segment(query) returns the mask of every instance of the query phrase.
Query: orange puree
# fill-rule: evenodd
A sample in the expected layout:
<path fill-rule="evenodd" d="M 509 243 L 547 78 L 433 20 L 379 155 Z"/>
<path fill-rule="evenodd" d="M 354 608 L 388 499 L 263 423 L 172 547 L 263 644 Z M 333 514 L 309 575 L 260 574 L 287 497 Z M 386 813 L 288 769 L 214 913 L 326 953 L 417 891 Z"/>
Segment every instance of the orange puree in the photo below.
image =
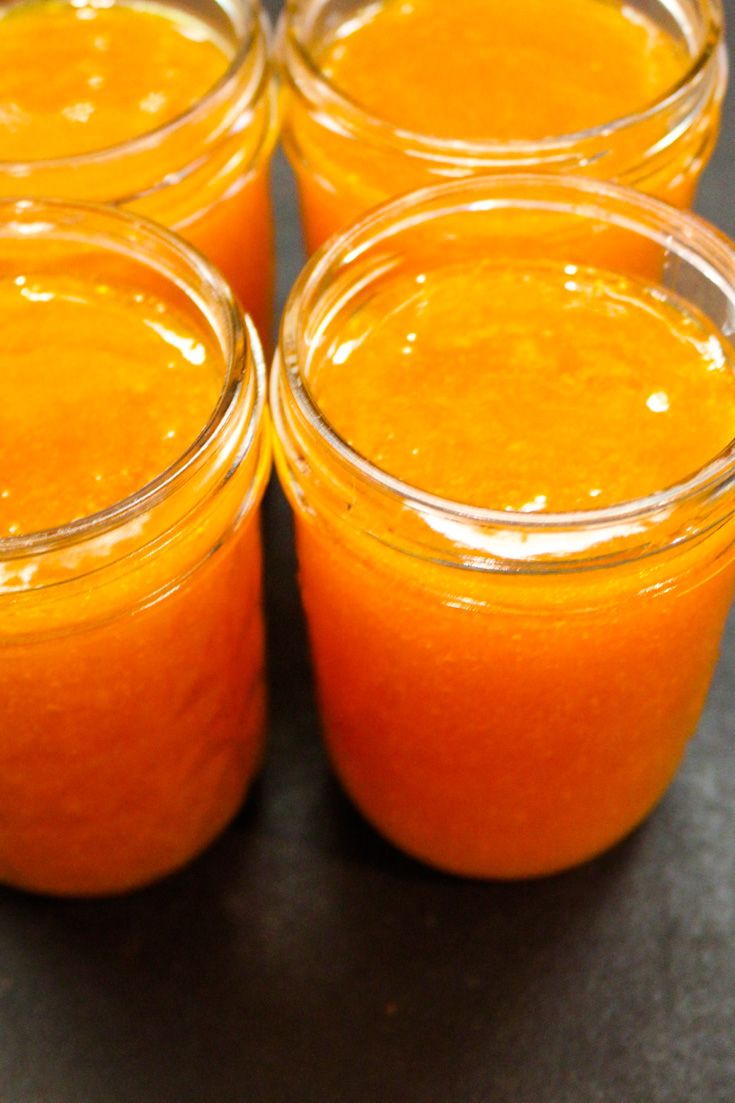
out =
<path fill-rule="evenodd" d="M 122 143 L 163 125 L 189 109 L 221 79 L 230 63 L 226 43 L 219 42 L 201 21 L 154 3 L 115 5 L 73 4 L 62 0 L 30 0 L 6 9 L 0 22 L 0 160 L 28 160 L 71 156 Z"/>
<path fill-rule="evenodd" d="M 326 418 L 356 451 L 411 485 L 457 501 L 488 508 L 528 512 L 584 510 L 638 498 L 678 482 L 695 472 L 735 437 L 735 378 L 721 338 L 705 319 L 664 298 L 660 290 L 611 273 L 551 263 L 532 269 L 480 262 L 473 266 L 438 271 L 392 283 L 347 320 L 331 353 L 313 369 L 310 387 Z"/>
<path fill-rule="evenodd" d="M 257 504 L 264 476 L 258 425 L 249 451 L 244 451 L 243 414 L 228 414 L 213 451 L 206 451 L 201 432 L 213 422 L 228 368 L 216 332 L 178 288 L 169 294 L 164 280 L 119 256 L 103 264 L 95 254 L 43 240 L 35 253 L 32 239 L 3 265 L 17 271 L 0 279 L 0 729 L 0 882 L 55 893 L 92 894 L 127 890 L 176 868 L 205 846 L 234 814 L 259 760 L 263 731 L 262 638 Z M 32 533 L 80 520 L 130 498 L 168 469 L 169 483 L 150 499 L 83 532 L 66 528 L 33 543 Z M 199 450 L 186 475 L 173 467 L 197 440 Z"/>
<path fill-rule="evenodd" d="M 312 247 L 377 202 L 438 179 L 492 170 L 546 168 L 558 172 L 582 171 L 608 179 L 628 179 L 649 191 L 686 206 L 711 139 L 702 136 L 716 127 L 716 108 L 710 101 L 706 120 L 677 144 L 671 136 L 676 124 L 652 119 L 545 151 L 532 144 L 580 133 L 637 115 L 668 96 L 685 78 L 693 62 L 692 46 L 665 13 L 661 23 L 624 0 L 483 0 L 386 0 L 366 6 L 341 23 L 324 15 L 321 33 L 300 31 L 296 15 L 286 30 L 286 64 L 294 87 L 286 138 L 299 178 L 307 236 Z M 309 55 L 331 94 L 298 65 L 296 40 Z M 484 148 L 451 148 L 446 141 L 478 143 Z M 531 148 L 511 150 L 506 143 L 531 143 Z M 650 169 L 643 166 L 649 146 L 654 152 Z"/>
<path fill-rule="evenodd" d="M 221 266 L 242 294 L 246 305 L 262 325 L 266 319 L 272 264 L 268 204 L 263 167 L 263 146 L 269 147 L 269 105 L 238 104 L 238 80 L 226 93 L 210 96 L 225 79 L 235 51 L 227 37 L 203 19 L 163 4 L 127 2 L 105 3 L 63 0 L 21 0 L 6 7 L 0 16 L 0 192 L 62 195 L 70 198 L 124 202 L 181 231 Z M 28 165 L 19 190 L 15 162 Z"/>
<path fill-rule="evenodd" d="M 166 468 L 195 440 L 213 410 L 222 384 L 221 354 L 203 328 L 177 315 L 164 301 L 152 296 L 68 277 L 34 279 L 21 276 L 0 281 L 0 312 L 4 334 L 0 360 L 0 538 L 52 528 L 99 511 L 137 491 Z"/>
<path fill-rule="evenodd" d="M 450 4 L 443 0 L 391 0 L 368 8 L 365 16 L 350 22 L 319 51 L 320 69 L 334 86 L 368 112 L 405 129 L 448 138 L 515 140 L 532 140 L 589 129 L 649 106 L 683 77 L 690 62 L 688 51 L 633 7 L 618 0 L 555 0 L 553 17 L 547 0 L 461 0 Z"/>
<path fill-rule="evenodd" d="M 614 842 L 643 818 L 669 783 L 700 715 L 732 590 L 730 530 L 652 555 L 625 554 L 646 529 L 639 521 L 609 537 L 608 558 L 584 559 L 611 521 L 586 530 L 580 523 L 540 532 L 527 526 L 556 511 L 590 511 L 656 492 L 696 473 L 735 437 L 735 384 L 731 348 L 703 316 L 658 288 L 596 269 L 542 262 L 521 267 L 471 261 L 435 270 L 384 278 L 311 346 L 305 380 L 319 409 L 342 440 L 388 475 L 455 502 L 451 510 L 415 506 L 405 486 L 393 509 L 372 483 L 330 466 L 318 449 L 307 449 L 313 482 L 278 454 L 296 511 L 301 576 L 327 741 L 336 769 L 360 809 L 394 843 L 440 868 L 469 875 L 511 877 L 549 873 L 589 858 Z M 500 511 L 492 522 L 463 521 L 461 504 Z M 673 508 L 655 518 L 659 524 L 682 524 Z"/>

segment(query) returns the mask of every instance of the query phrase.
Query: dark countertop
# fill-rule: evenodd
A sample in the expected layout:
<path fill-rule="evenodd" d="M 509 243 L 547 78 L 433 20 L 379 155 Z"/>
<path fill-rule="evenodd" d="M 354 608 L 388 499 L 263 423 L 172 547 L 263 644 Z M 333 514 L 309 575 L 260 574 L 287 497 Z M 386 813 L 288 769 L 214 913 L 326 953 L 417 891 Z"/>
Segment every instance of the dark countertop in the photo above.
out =
<path fill-rule="evenodd" d="M 724 642 L 723 655 L 701 728 L 675 784 L 649 822 L 607 856 L 571 873 L 532 883 L 510 885 L 463 882 L 433 873 L 394 852 L 360 820 L 331 780 L 320 749 L 285 504 L 273 487 L 265 505 L 272 717 L 270 752 L 262 778 L 233 827 L 211 850 L 182 873 L 128 898 L 98 902 L 54 902 L 0 889 L 0 1103 L 575 1103 L 735 1103 L 735 616 Z M 701 190 L 699 209 L 735 234 L 735 100 L 731 97 L 718 153 Z M 279 158 L 276 174 L 281 288 L 285 291 L 300 264 L 296 218 L 288 174 Z M 735 27 L 735 0 L 727 3 Z"/>

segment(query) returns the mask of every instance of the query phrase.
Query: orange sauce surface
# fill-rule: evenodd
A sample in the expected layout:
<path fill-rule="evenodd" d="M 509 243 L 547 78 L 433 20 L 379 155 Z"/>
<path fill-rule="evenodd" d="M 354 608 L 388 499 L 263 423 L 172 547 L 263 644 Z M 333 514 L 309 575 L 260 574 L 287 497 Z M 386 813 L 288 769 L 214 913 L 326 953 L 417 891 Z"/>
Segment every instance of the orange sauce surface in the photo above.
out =
<path fill-rule="evenodd" d="M 4 334 L 0 362 L 0 539 L 55 527 L 95 513 L 136 492 L 167 468 L 194 442 L 214 409 L 222 383 L 222 356 L 203 326 L 198 330 L 191 319 L 181 319 L 163 299 L 137 291 L 127 291 L 70 277 L 18 278 L 0 279 L 0 313 Z"/>
<path fill-rule="evenodd" d="M 519 565 L 508 573 L 441 565 L 443 556 L 396 551 L 408 521 L 398 512 L 387 516 L 359 485 L 343 515 L 297 511 L 300 566 L 327 741 L 338 773 L 359 807 L 391 841 L 438 867 L 468 875 L 514 877 L 552 872 L 588 858 L 627 833 L 657 802 L 673 774 L 702 709 L 733 587 L 729 527 L 705 541 L 642 559 L 568 573 L 525 573 L 522 561 L 533 545 L 478 530 L 476 547 L 488 557 L 515 554 Z M 523 515 L 601 507 L 659 490 L 693 474 L 735 436 L 735 382 L 730 348 L 704 318 L 649 285 L 593 269 L 546 264 L 524 270 L 479 263 L 388 281 L 346 319 L 310 363 L 307 383 L 330 424 L 346 441 L 385 472 L 456 501 Z M 448 556 L 462 526 L 429 519 L 417 539 L 445 536 Z M 573 547 L 563 533 L 551 551 Z"/>
<path fill-rule="evenodd" d="M 598 0 L 556 0 L 552 13 L 547 0 L 460 0 L 452 5 L 443 0 L 389 0 L 368 8 L 365 16 L 348 22 L 319 52 L 320 69 L 333 85 L 363 109 L 402 128 L 429 135 L 470 140 L 533 140 L 590 129 L 647 107 L 676 84 L 689 66 L 688 51 L 628 4 Z"/>
<path fill-rule="evenodd" d="M 267 184 L 258 148 L 264 123 L 254 118 L 249 135 L 211 140 L 221 123 L 221 107 L 202 112 L 202 118 L 154 140 L 134 155 L 124 146 L 178 120 L 203 101 L 225 76 L 232 60 L 232 47 L 201 18 L 152 2 L 74 3 L 69 0 L 19 0 L 0 14 L 0 188 L 11 196 L 19 192 L 17 177 L 3 178 L 3 162 L 29 163 L 32 172 L 24 175 L 23 193 L 125 203 L 184 234 L 226 272 L 262 329 L 269 320 L 273 260 Z M 119 154 L 81 165 L 80 157 L 120 146 Z M 55 172 L 42 162 L 67 157 L 73 162 Z"/>
<path fill-rule="evenodd" d="M 726 348 L 714 327 L 665 298 L 659 288 L 594 269 L 550 263 L 533 267 L 482 261 L 393 281 L 350 316 L 324 359 L 315 364 L 309 387 L 329 422 L 353 448 L 387 472 L 416 487 L 474 506 L 524 512 L 559 512 L 596 508 L 645 496 L 692 475 L 735 437 L 735 379 Z"/>
<path fill-rule="evenodd" d="M 70 156 L 101 149 L 139 137 L 184 113 L 216 85 L 229 65 L 228 50 L 201 21 L 156 3 L 103 5 L 70 3 L 65 0 L 31 0 L 7 7 L 0 22 L 0 160 L 31 160 Z"/>
<path fill-rule="evenodd" d="M 209 842 L 235 812 L 261 755 L 264 706 L 257 509 L 236 521 L 252 488 L 239 470 L 224 489 L 204 499 L 187 483 L 175 504 L 146 513 L 87 544 L 77 542 L 51 556 L 18 557 L 0 549 L 0 881 L 42 891 L 89 894 L 126 890 L 176 868 Z M 128 281 L 116 286 L 56 272 L 29 273 L 0 281 L 0 541 L 85 517 L 139 491 L 187 450 L 210 419 L 225 379 L 222 351 L 203 323 L 174 303 Z"/>
<path fill-rule="evenodd" d="M 456 0 L 389 0 L 367 6 L 308 46 L 321 75 L 348 102 L 399 131 L 443 139 L 483 142 L 535 141 L 579 133 L 640 112 L 666 96 L 683 79 L 692 61 L 686 44 L 631 5 L 618 0 L 524 0 Z M 311 248 L 385 198 L 457 174 L 458 168 L 427 160 L 427 154 L 403 154 L 400 136 L 384 145 L 369 128 L 351 142 L 328 130 L 294 95 L 287 126 L 287 141 L 299 178 L 307 238 Z M 698 133 L 671 153 L 662 154 L 650 179 L 630 181 L 683 206 L 690 202 L 694 181 L 688 176 L 701 170 L 702 133 Z M 654 144 L 653 131 L 643 125 L 637 133 L 611 133 L 606 155 L 581 164 L 581 171 L 612 180 L 635 165 L 649 143 Z M 574 145 L 549 165 L 551 171 L 575 172 Z M 533 162 L 526 159 L 515 171 L 532 171 Z M 477 166 L 461 170 L 465 173 L 484 171 Z M 323 112 L 333 111 L 327 99 Z"/>

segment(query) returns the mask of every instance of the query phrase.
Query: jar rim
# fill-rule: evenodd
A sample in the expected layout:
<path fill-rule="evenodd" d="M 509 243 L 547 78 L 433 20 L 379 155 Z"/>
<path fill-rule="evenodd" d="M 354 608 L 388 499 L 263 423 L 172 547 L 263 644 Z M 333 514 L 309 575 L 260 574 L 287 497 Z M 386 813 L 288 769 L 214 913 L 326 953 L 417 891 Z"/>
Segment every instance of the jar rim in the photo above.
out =
<path fill-rule="evenodd" d="M 375 134 L 387 144 L 393 142 L 413 149 L 419 155 L 450 163 L 472 163 L 490 168 L 508 164 L 530 164 L 536 159 L 563 157 L 579 145 L 614 135 L 620 131 L 642 124 L 666 111 L 685 96 L 713 61 L 719 61 L 726 74 L 727 58 L 724 47 L 724 13 L 721 0 L 705 0 L 708 19 L 700 46 L 683 75 L 651 102 L 638 110 L 593 127 L 538 139 L 466 139 L 442 137 L 404 128 L 366 109 L 326 77 L 297 31 L 296 18 L 303 8 L 303 0 L 287 0 L 281 19 L 281 40 L 283 49 L 293 48 L 320 96 L 326 99 L 351 130 L 366 130 Z M 288 72 L 288 54 L 285 65 Z"/>
<path fill-rule="evenodd" d="M 216 403 L 200 432 L 177 459 L 143 486 L 101 510 L 69 522 L 43 530 L 0 538 L 0 561 L 45 554 L 95 538 L 131 522 L 171 497 L 188 479 L 206 457 L 215 451 L 245 393 L 249 407 L 248 429 L 239 454 L 246 455 L 256 441 L 265 415 L 266 369 L 260 341 L 250 317 L 243 313 L 226 279 L 200 252 L 171 232 L 151 220 L 115 206 L 50 199 L 0 200 L 0 233 L 15 214 L 24 223 L 24 237 L 31 237 L 36 226 L 40 235 L 65 221 L 77 231 L 60 240 L 90 241 L 78 224 L 95 219 L 109 232 L 101 238 L 101 252 L 126 252 L 123 248 L 114 249 L 113 242 L 120 244 L 127 238 L 136 246 L 135 259 L 146 267 L 152 267 L 186 292 L 196 287 L 195 305 L 204 313 L 199 301 L 212 308 L 222 320 L 220 328 L 208 317 L 211 328 L 221 342 L 225 371 Z M 185 265 L 188 287 L 163 266 L 148 260 L 146 245 L 162 250 L 173 262 Z"/>
<path fill-rule="evenodd" d="M 357 451 L 332 426 L 313 397 L 301 369 L 304 364 L 301 335 L 302 321 L 312 303 L 309 298 L 340 261 L 355 258 L 384 236 L 392 236 L 404 226 L 415 225 L 421 209 L 446 200 L 456 204 L 440 207 L 436 214 L 456 213 L 459 209 L 486 210 L 509 207 L 590 217 L 596 214 L 629 230 L 644 227 L 641 218 L 635 223 L 625 207 L 659 226 L 652 238 L 668 245 L 678 239 L 684 253 L 704 261 L 707 268 L 727 282 L 735 312 L 735 247 L 706 220 L 624 186 L 585 178 L 536 173 L 473 177 L 415 191 L 379 206 L 344 233 L 335 235 L 312 257 L 294 284 L 283 312 L 277 362 L 271 386 L 271 409 L 277 428 L 281 428 L 279 381 L 283 381 L 308 427 L 349 470 L 380 492 L 420 512 L 444 516 L 460 522 L 530 534 L 576 531 L 598 531 L 651 519 L 672 508 L 703 497 L 715 497 L 735 488 L 735 439 L 692 474 L 666 488 L 630 500 L 585 510 L 534 513 L 479 507 L 426 491 L 390 474 Z M 565 202 L 544 200 L 542 195 L 552 189 L 569 197 Z M 595 200 L 616 204 L 622 209 L 614 219 Z M 507 194 L 524 191 L 539 198 L 511 200 Z"/>
<path fill-rule="evenodd" d="M 145 152 L 155 147 L 182 128 L 201 119 L 231 98 L 242 68 L 253 48 L 260 41 L 267 41 L 270 33 L 267 19 L 257 0 L 215 0 L 228 17 L 230 7 L 246 20 L 240 31 L 234 19 L 230 21 L 238 36 L 238 46 L 219 80 L 184 111 L 150 130 L 110 145 L 83 152 L 21 160 L 0 160 L 0 173 L 23 178 L 35 172 L 82 168 Z M 269 80 L 267 57 L 265 50 L 260 65 L 255 68 L 243 94 L 238 99 L 238 108 L 254 104 L 263 92 Z"/>

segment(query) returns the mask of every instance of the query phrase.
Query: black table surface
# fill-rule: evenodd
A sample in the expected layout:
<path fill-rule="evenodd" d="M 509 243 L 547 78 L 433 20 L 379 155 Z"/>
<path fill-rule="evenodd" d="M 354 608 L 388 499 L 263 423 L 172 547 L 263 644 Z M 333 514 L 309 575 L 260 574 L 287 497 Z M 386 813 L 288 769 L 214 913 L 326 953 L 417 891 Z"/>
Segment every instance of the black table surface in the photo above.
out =
<path fill-rule="evenodd" d="M 265 769 L 242 813 L 221 840 L 186 870 L 130 897 L 94 902 L 53 901 L 0 889 L 0 1103 L 500 1103 L 735 1103 L 735 617 L 731 618 L 709 703 L 684 767 L 658 810 L 635 834 L 604 857 L 572 872 L 536 882 L 507 884 L 465 882 L 437 874 L 397 854 L 362 822 L 332 781 L 320 746 L 303 625 L 295 584 L 289 515 L 279 491 L 271 487 L 264 506 L 271 699 L 270 747 Z M 735 95 L 727 105 L 721 142 L 700 192 L 699 210 L 735 234 Z M 275 172 L 281 301 L 302 261 L 291 179 L 279 156 Z M 735 27 L 735 0 L 727 3 Z"/>

